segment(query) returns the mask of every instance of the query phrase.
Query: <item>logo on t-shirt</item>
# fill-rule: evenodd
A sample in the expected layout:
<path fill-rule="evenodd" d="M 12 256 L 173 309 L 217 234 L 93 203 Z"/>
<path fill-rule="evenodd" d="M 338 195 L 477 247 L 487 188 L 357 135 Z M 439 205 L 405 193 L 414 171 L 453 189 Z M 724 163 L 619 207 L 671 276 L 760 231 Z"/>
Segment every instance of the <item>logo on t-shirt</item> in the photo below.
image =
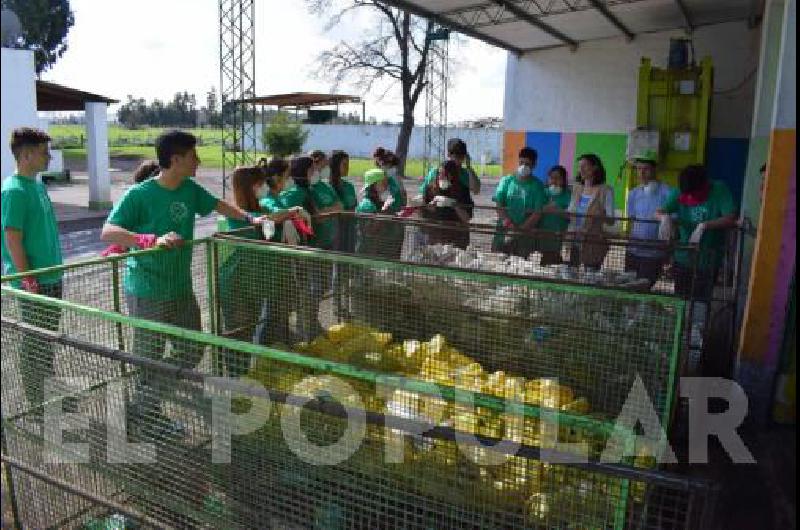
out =
<path fill-rule="evenodd" d="M 707 219 L 709 215 L 708 208 L 705 206 L 697 206 L 690 209 L 690 215 L 693 223 L 698 223 L 703 222 Z"/>
<path fill-rule="evenodd" d="M 179 224 L 183 222 L 188 216 L 188 208 L 185 203 L 181 202 L 172 202 L 169 208 L 170 218 L 174 223 Z"/>

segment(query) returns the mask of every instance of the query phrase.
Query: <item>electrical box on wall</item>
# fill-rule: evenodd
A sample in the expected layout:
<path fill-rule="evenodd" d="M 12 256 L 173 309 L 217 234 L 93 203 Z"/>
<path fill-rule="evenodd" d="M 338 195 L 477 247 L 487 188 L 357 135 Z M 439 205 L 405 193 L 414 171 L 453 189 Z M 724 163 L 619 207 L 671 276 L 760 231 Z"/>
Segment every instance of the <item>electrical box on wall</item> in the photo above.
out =
<path fill-rule="evenodd" d="M 626 154 L 626 159 L 629 160 L 638 155 L 645 152 L 652 151 L 657 153 L 660 148 L 660 134 L 658 130 L 646 129 L 635 129 L 629 133 Z"/>
<path fill-rule="evenodd" d="M 659 173 L 664 181 L 673 185 L 677 185 L 677 174 L 689 164 L 704 164 L 706 160 L 706 149 L 713 78 L 712 58 L 706 57 L 696 66 L 693 61 L 679 68 L 660 68 L 653 66 L 649 58 L 642 58 L 639 72 L 636 130 L 658 131 L 659 135 L 658 148 L 654 150 L 659 154 Z M 634 178 L 627 178 L 628 187 L 636 185 Z"/>

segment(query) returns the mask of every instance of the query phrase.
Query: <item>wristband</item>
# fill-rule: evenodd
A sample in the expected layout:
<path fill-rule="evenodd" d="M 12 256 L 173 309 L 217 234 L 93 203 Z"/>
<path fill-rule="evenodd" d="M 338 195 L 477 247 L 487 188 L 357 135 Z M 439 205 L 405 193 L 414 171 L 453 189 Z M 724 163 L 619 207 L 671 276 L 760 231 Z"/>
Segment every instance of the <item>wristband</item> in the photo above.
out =
<path fill-rule="evenodd" d="M 255 217 L 251 214 L 246 212 L 245 215 L 245 220 L 248 224 L 253 225 L 255 224 Z"/>

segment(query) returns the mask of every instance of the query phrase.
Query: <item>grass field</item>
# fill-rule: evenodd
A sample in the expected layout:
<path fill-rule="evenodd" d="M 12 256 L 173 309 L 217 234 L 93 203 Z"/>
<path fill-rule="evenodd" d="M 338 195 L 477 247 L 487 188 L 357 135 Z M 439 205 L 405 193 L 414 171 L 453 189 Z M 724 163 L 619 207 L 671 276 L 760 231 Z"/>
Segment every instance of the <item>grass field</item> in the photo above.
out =
<path fill-rule="evenodd" d="M 155 153 L 152 145 L 155 138 L 165 129 L 159 128 L 148 128 L 133 130 L 111 125 L 109 131 L 110 156 L 138 156 L 144 158 L 155 158 Z M 85 128 L 80 125 L 51 125 L 49 131 L 55 148 L 62 148 L 66 159 L 86 159 L 86 148 L 82 147 L 81 136 L 86 136 Z M 197 150 L 203 167 L 210 168 L 222 168 L 221 131 L 218 129 L 185 129 L 201 139 Z M 368 169 L 373 167 L 372 159 L 359 159 L 355 158 L 351 160 L 350 175 L 361 175 Z M 406 164 L 406 174 L 410 176 L 419 176 L 423 174 L 423 161 L 411 159 Z M 484 176 L 499 177 L 501 173 L 501 167 L 495 164 L 475 169 Z M 268 156 L 265 152 L 258 156 Z"/>

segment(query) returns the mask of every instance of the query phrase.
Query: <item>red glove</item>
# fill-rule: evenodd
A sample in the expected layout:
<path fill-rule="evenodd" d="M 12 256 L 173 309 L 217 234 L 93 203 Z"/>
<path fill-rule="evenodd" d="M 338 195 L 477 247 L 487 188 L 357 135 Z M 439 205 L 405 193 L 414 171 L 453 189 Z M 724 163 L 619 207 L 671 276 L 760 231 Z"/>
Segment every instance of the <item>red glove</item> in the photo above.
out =
<path fill-rule="evenodd" d="M 137 246 L 141 249 L 148 249 L 156 246 L 158 238 L 155 234 L 136 234 L 135 238 Z"/>
<path fill-rule="evenodd" d="M 30 293 L 38 294 L 39 290 L 39 285 L 37 280 L 33 277 L 26 277 L 21 280 L 21 285 L 24 290 Z"/>
<path fill-rule="evenodd" d="M 293 224 L 299 233 L 304 235 L 310 237 L 314 235 L 314 231 L 302 218 L 298 217 L 296 218 L 292 218 L 291 220 Z"/>
<path fill-rule="evenodd" d="M 398 217 L 405 218 L 409 217 L 414 214 L 415 209 L 414 207 L 406 206 L 398 213 Z"/>
<path fill-rule="evenodd" d="M 104 250 L 101 254 L 102 257 L 107 257 L 111 255 L 118 254 L 123 254 L 127 251 L 123 246 L 116 244 L 112 244 Z"/>

